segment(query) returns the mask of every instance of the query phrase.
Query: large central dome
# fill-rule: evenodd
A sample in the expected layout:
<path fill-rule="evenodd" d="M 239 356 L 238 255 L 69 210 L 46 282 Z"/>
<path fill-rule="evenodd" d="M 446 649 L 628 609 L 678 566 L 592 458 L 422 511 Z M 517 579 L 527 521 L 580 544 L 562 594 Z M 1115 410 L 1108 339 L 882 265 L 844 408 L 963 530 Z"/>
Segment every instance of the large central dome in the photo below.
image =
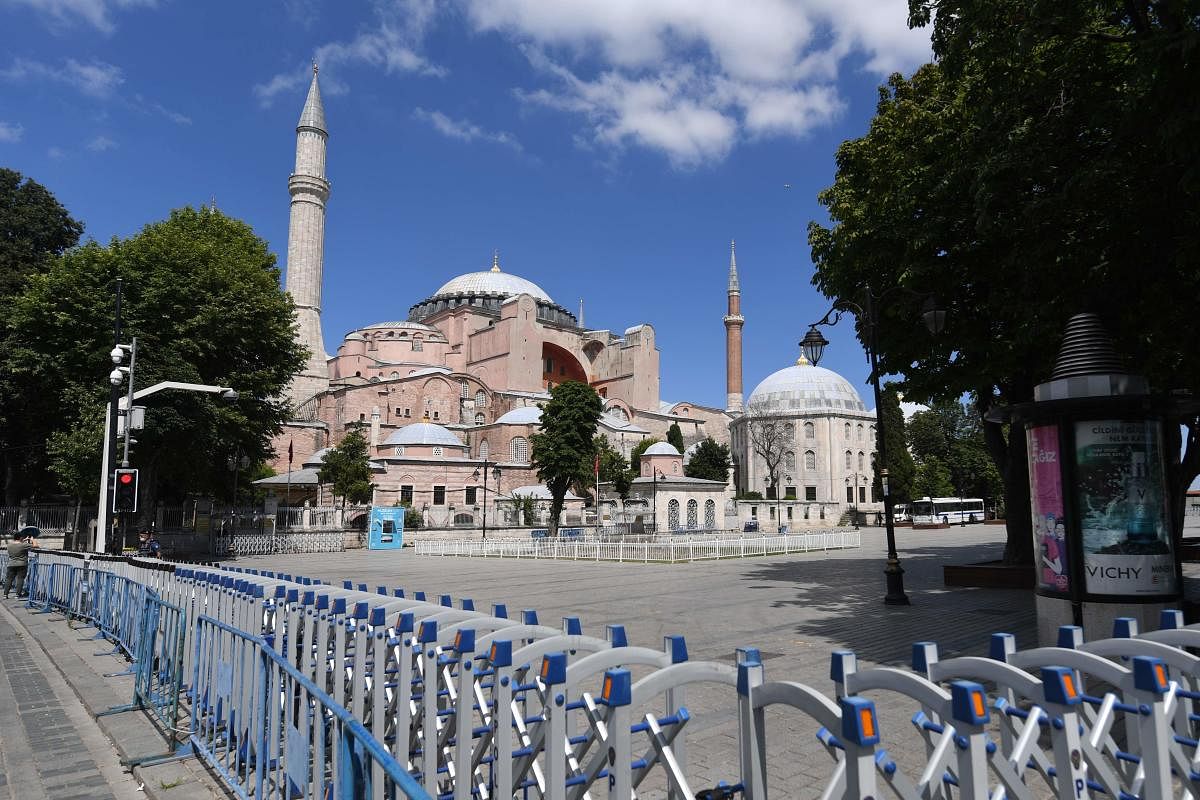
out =
<path fill-rule="evenodd" d="M 493 257 L 493 263 L 490 270 L 467 273 L 453 278 L 439 288 L 433 297 L 438 298 L 446 296 L 467 295 L 499 295 L 507 298 L 521 294 L 528 294 L 537 299 L 552 303 L 553 301 L 545 291 L 531 281 L 500 271 L 498 252 Z"/>
<path fill-rule="evenodd" d="M 752 391 L 747 404 L 750 408 L 770 413 L 795 412 L 805 413 L 839 411 L 867 411 L 855 388 L 842 376 L 830 370 L 814 366 L 805 362 L 777 371 L 766 378 Z"/>

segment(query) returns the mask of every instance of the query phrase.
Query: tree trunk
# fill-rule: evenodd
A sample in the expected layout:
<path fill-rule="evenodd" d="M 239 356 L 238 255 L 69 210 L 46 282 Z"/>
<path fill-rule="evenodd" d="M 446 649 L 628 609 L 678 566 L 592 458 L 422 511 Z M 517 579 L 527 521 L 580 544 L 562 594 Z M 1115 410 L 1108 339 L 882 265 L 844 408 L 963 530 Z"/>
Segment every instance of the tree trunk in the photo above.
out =
<path fill-rule="evenodd" d="M 1005 564 L 1034 564 L 1026 440 L 1021 425 L 1011 425 L 1006 441 L 1002 424 L 984 420 L 984 437 L 989 452 L 1004 480 L 1006 513 L 1005 511 L 1007 537 L 1003 559 Z"/>
<path fill-rule="evenodd" d="M 552 495 L 552 501 L 550 509 L 549 530 L 548 535 L 551 537 L 557 537 L 559 528 L 559 517 L 564 505 L 564 496 L 556 494 Z"/>

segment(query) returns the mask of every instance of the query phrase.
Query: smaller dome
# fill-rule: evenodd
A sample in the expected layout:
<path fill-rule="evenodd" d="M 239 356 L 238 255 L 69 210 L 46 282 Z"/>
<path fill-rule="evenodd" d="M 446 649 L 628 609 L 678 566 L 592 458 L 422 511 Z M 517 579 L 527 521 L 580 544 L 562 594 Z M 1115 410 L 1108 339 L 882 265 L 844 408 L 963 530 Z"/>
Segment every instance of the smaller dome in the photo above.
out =
<path fill-rule="evenodd" d="M 540 424 L 542 411 L 540 407 L 536 406 L 527 406 L 513 409 L 507 412 L 496 420 L 496 424 L 520 425 L 531 424 Z"/>
<path fill-rule="evenodd" d="M 345 341 L 366 341 L 366 337 L 356 331 L 352 331 L 345 336 Z"/>
<path fill-rule="evenodd" d="M 391 433 L 383 443 L 385 445 L 423 445 L 446 446 L 461 448 L 467 447 L 451 431 L 440 425 L 422 422 L 407 425 Z"/>
<path fill-rule="evenodd" d="M 358 330 L 396 329 L 413 330 L 420 332 L 440 333 L 439 329 L 417 322 L 402 320 L 400 321 L 388 321 L 380 322 L 365 326 Z"/>
<path fill-rule="evenodd" d="M 674 446 L 667 442 L 657 442 L 649 447 L 644 451 L 643 455 L 661 455 L 680 456 L 679 452 Z"/>

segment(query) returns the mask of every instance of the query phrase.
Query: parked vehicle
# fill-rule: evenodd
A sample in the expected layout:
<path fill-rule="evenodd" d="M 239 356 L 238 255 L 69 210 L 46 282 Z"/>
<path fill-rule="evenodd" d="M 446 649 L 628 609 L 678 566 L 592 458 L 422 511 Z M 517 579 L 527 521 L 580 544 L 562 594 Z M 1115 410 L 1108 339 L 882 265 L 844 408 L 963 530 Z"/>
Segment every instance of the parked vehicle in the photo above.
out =
<path fill-rule="evenodd" d="M 985 520 L 984 501 L 979 498 L 968 498 L 946 497 L 932 498 L 926 497 L 911 503 L 911 518 L 914 525 L 925 524 L 952 524 L 981 522 Z"/>

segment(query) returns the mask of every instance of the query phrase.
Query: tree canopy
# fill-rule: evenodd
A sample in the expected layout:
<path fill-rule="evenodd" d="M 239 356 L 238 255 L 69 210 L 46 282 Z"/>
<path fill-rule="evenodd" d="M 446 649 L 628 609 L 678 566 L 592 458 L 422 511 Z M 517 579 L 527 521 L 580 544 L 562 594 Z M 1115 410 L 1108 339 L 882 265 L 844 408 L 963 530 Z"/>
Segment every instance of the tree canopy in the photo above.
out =
<path fill-rule="evenodd" d="M 914 491 L 916 496 L 938 496 L 928 492 L 929 485 L 935 485 L 943 496 L 979 497 L 993 502 L 1003 493 L 1003 482 L 987 451 L 983 436 L 982 425 L 976 413 L 957 401 L 938 401 L 930 409 L 916 412 L 907 423 L 909 448 L 917 464 L 917 483 L 921 485 Z M 931 479 L 925 472 L 941 475 L 944 470 L 945 481 Z"/>
<path fill-rule="evenodd" d="M 889 492 L 894 503 L 908 502 L 916 494 L 913 485 L 916 470 L 912 455 L 909 450 L 906 434 L 906 421 L 900 405 L 900 396 L 895 386 L 890 383 L 881 390 L 880 407 L 877 411 L 881 427 L 876 429 L 886 438 L 886 444 Z M 875 497 L 882 498 L 882 484 L 876 452 L 872 454 L 873 490 Z"/>
<path fill-rule="evenodd" d="M 45 440 L 38 435 L 38 422 L 44 411 L 41 399 L 32 388 L 6 366 L 14 345 L 9 319 L 15 297 L 23 290 L 30 276 L 45 271 L 55 257 L 77 244 L 83 228 L 45 187 L 13 170 L 0 168 L 0 463 L 3 467 L 4 504 L 14 505 L 40 488 L 37 476 L 43 474 L 46 461 Z M 69 491 L 75 490 L 75 478 L 65 476 L 63 480 Z"/>
<path fill-rule="evenodd" d="M 341 442 L 326 453 L 319 471 L 319 479 L 321 483 L 330 485 L 335 496 L 342 498 L 343 506 L 346 502 L 357 503 L 367 503 L 372 500 L 374 486 L 371 482 L 369 462 L 368 443 L 360 430 L 353 428 L 346 435 Z"/>
<path fill-rule="evenodd" d="M 536 467 L 538 477 L 547 487 L 551 494 L 549 532 L 551 536 L 557 536 L 559 516 L 562 510 L 566 492 L 573 483 L 586 483 L 592 479 L 596 451 L 595 432 L 602 410 L 600 396 L 589 385 L 576 381 L 566 381 L 554 386 L 550 391 L 551 399 L 542 405 L 541 430 L 531 436 L 531 462 Z"/>
<path fill-rule="evenodd" d="M 1031 4 L 1023 0 L 910 0 L 912 24 L 932 24 L 936 63 L 922 67 L 909 79 L 895 74 L 882 89 L 868 133 L 839 147 L 835 184 L 820 195 L 832 223 L 809 225 L 816 286 L 830 297 L 855 297 L 868 285 L 878 292 L 899 286 L 918 292 L 938 291 L 949 312 L 944 335 L 932 341 L 918 332 L 919 300 L 894 292 L 882 306 L 878 338 L 882 372 L 903 375 L 906 394 L 919 401 L 972 395 L 978 410 L 1032 400 L 1033 386 L 1048 378 L 1066 319 L 1082 311 L 1098 312 L 1126 355 L 1160 389 L 1200 389 L 1200 332 L 1188 303 L 1163 303 L 1165 297 L 1195 297 L 1200 283 L 1200 113 L 1195 91 L 1200 75 L 1200 18 L 1196 0 L 1073 0 Z M 989 450 L 1004 476 L 1009 509 L 1028 507 L 1024 438 L 990 422 L 984 430 Z M 1008 560 L 1031 560 L 1028 514 L 1009 517 Z M 1183 465 L 1189 482 L 1200 468 L 1199 456 Z"/>
<path fill-rule="evenodd" d="M 717 443 L 713 438 L 709 437 L 700 442 L 684 469 L 685 475 L 691 477 L 719 481 L 726 484 L 729 479 L 729 472 L 731 461 L 730 449 L 728 445 Z"/>
<path fill-rule="evenodd" d="M 678 424 L 673 422 L 668 429 L 667 436 L 667 442 L 676 448 L 677 451 L 681 454 L 686 450 L 682 432 Z"/>
<path fill-rule="evenodd" d="M 286 418 L 287 406 L 280 396 L 305 356 L 293 339 L 294 305 L 280 286 L 274 255 L 249 226 L 214 209 L 183 208 L 127 239 L 115 239 L 106 246 L 93 242 L 58 256 L 44 273 L 31 276 L 23 293 L 14 300 L 9 319 L 11 349 L 5 354 L 5 371 L 39 412 L 28 435 L 50 445 L 50 465 L 66 485 L 98 473 L 112 343 L 113 289 L 116 277 L 124 278 L 123 340 L 139 339 L 135 389 L 169 380 L 233 387 L 241 397 L 232 404 L 203 393 L 166 391 L 146 399 L 146 428 L 138 432 L 132 464 L 142 469 L 140 484 L 147 495 L 142 507 L 151 507 L 157 496 L 178 500 L 190 492 L 223 493 L 229 481 L 226 461 L 240 453 L 259 463 L 269 455 L 270 438 Z"/>

